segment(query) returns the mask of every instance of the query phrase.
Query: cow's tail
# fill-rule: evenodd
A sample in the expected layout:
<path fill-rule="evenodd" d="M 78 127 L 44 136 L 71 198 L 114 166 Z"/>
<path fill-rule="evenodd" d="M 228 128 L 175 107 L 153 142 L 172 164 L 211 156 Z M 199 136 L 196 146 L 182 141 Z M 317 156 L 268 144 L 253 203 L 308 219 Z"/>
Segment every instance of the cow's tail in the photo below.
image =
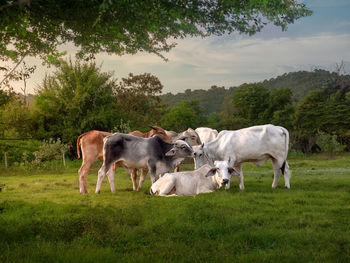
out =
<path fill-rule="evenodd" d="M 289 134 L 288 130 L 283 127 L 281 127 L 282 131 L 282 133 L 285 137 L 285 152 L 284 161 L 280 169 L 283 175 L 287 172 L 289 171 L 289 166 L 287 162 L 287 157 L 289 149 Z"/>
<path fill-rule="evenodd" d="M 77 139 L 77 159 L 80 159 L 81 155 L 80 157 L 80 141 L 82 137 L 86 135 L 86 133 L 84 133 L 80 135 Z"/>

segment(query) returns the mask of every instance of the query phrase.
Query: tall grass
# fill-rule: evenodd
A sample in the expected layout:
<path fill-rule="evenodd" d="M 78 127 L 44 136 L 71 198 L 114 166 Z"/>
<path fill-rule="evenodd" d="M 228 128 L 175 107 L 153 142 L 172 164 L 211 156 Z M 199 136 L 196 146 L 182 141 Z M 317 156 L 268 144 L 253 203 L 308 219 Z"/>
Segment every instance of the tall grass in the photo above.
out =
<path fill-rule="evenodd" d="M 148 179 L 140 192 L 132 191 L 131 181 L 122 168 L 118 170 L 116 176 L 117 193 L 111 194 L 107 180 L 103 184 L 100 195 L 93 194 L 99 164 L 93 167 L 88 179 L 90 193 L 86 195 L 79 195 L 78 184 L 77 167 L 46 172 L 41 171 L 23 174 L 19 171 L 11 175 L 1 173 L 0 180 L 2 187 L 0 194 L 0 262 L 350 262 L 350 256 L 350 156 L 345 154 L 330 159 L 326 156 L 290 156 L 289 160 L 292 172 L 290 191 L 284 188 L 283 178 L 281 178 L 277 189 L 271 189 L 272 179 L 272 168 L 270 163 L 258 168 L 250 164 L 244 164 L 246 190 L 240 192 L 237 179 L 233 179 L 230 190 L 226 191 L 222 189 L 212 193 L 199 195 L 195 197 L 177 197 L 167 198 L 148 195 L 150 184 Z M 192 164 L 186 164 L 182 169 L 192 169 Z"/>

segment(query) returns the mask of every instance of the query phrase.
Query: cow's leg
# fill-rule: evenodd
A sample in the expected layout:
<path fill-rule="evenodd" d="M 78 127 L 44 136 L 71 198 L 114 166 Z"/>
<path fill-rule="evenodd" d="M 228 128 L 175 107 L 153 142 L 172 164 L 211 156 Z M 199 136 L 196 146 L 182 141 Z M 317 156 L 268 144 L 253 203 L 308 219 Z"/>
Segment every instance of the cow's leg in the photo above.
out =
<path fill-rule="evenodd" d="M 174 172 L 179 172 L 180 170 L 180 165 L 177 165 L 174 170 Z"/>
<path fill-rule="evenodd" d="M 272 164 L 274 172 L 274 177 L 272 185 L 272 188 L 276 188 L 278 184 L 279 179 L 281 172 L 279 163 L 276 159 L 272 159 Z"/>
<path fill-rule="evenodd" d="M 114 180 L 115 174 L 116 168 L 117 170 L 118 164 L 116 163 L 114 163 L 111 167 L 107 173 L 108 178 L 110 186 L 111 192 L 115 193 L 116 192 L 115 187 Z"/>
<path fill-rule="evenodd" d="M 286 161 L 284 174 L 285 186 L 288 189 L 290 189 L 290 179 L 289 175 L 290 173 L 289 166 L 287 162 L 288 161 Z"/>
<path fill-rule="evenodd" d="M 225 186 L 225 190 L 231 189 L 230 188 L 230 180 Z"/>
<path fill-rule="evenodd" d="M 141 190 L 142 185 L 145 179 L 148 172 L 148 169 L 147 168 L 143 168 L 142 170 L 141 168 L 141 173 L 139 181 L 138 189 L 136 190 Z"/>
<path fill-rule="evenodd" d="M 160 196 L 167 196 L 170 194 L 175 194 L 175 178 L 166 176 L 168 177 L 164 177 L 160 180 L 162 180 L 158 187 L 159 195 Z"/>
<path fill-rule="evenodd" d="M 149 160 L 148 162 L 148 166 L 150 171 L 150 176 L 152 184 L 156 182 L 157 178 L 155 177 L 157 176 L 156 169 L 156 165 L 154 161 Z"/>
<path fill-rule="evenodd" d="M 79 185 L 80 193 L 83 194 L 88 193 L 87 186 L 87 176 L 91 166 L 92 162 L 85 162 L 83 161 L 82 165 L 78 172 L 79 178 Z"/>
<path fill-rule="evenodd" d="M 110 168 L 111 170 L 111 165 L 106 165 L 105 162 L 104 162 L 100 169 L 99 168 L 97 181 L 95 193 L 98 194 L 100 193 L 100 190 L 102 182 L 106 174 L 106 169 L 108 169 L 107 171 L 108 173 Z"/>
<path fill-rule="evenodd" d="M 239 186 L 242 191 L 243 190 L 245 189 L 244 182 L 244 178 L 243 173 L 242 166 L 241 164 L 239 165 L 233 168 L 235 168 L 238 172 L 239 170 L 239 175 L 240 173 L 239 178 L 240 181 Z"/>
<path fill-rule="evenodd" d="M 133 185 L 133 190 L 137 190 L 137 182 L 136 184 L 137 176 L 137 169 L 132 169 L 131 174 L 130 174 Z"/>

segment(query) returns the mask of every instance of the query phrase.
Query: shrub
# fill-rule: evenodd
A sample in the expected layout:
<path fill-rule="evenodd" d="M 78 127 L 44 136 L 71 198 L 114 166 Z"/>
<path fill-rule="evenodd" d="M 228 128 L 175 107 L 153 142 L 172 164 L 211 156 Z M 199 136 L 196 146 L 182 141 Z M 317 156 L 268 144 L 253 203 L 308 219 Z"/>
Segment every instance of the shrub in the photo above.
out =
<path fill-rule="evenodd" d="M 346 145 L 343 145 L 338 142 L 338 138 L 337 135 L 333 135 L 325 133 L 326 132 L 319 131 L 317 135 L 316 144 L 320 147 L 322 152 L 333 154 L 335 153 L 339 153 L 344 151 L 346 147 Z"/>
<path fill-rule="evenodd" d="M 7 154 L 8 161 L 8 165 L 14 165 L 15 163 L 19 163 L 23 162 L 27 164 L 35 159 L 34 152 L 39 150 L 39 148 L 41 144 L 41 142 L 36 140 L 3 140 L 5 141 L 0 141 L 0 161 L 3 166 L 4 162 L 4 152 L 8 153 Z"/>
<path fill-rule="evenodd" d="M 120 124 L 119 124 L 115 126 L 114 127 L 111 131 L 111 133 L 119 132 L 120 133 L 126 133 L 126 134 L 130 132 L 131 132 L 130 123 L 130 121 L 125 122 L 125 121 L 122 120 L 124 119 L 120 119 Z"/>
<path fill-rule="evenodd" d="M 34 165 L 40 165 L 42 162 L 56 160 L 62 157 L 62 155 L 66 153 L 68 150 L 68 146 L 67 144 L 63 144 L 60 139 L 56 139 L 58 140 L 56 141 L 52 139 L 47 140 L 49 141 L 44 140 L 38 151 L 34 152 L 35 159 L 33 162 Z"/>

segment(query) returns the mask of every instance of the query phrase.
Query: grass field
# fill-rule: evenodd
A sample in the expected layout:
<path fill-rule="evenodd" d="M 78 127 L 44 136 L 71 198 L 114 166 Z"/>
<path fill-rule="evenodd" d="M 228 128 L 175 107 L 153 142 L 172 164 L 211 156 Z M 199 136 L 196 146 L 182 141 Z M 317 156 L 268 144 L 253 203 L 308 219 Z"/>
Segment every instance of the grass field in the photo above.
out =
<path fill-rule="evenodd" d="M 89 195 L 80 195 L 78 191 L 77 165 L 58 172 L 44 172 L 13 170 L 0 172 L 0 184 L 2 188 L 0 195 L 0 262 L 350 262 L 350 154 L 329 159 L 325 156 L 290 156 L 289 161 L 292 172 L 290 190 L 284 189 L 284 180 L 281 178 L 277 189 L 271 189 L 272 179 L 272 168 L 270 163 L 258 168 L 250 164 L 244 165 L 246 191 L 239 191 L 238 180 L 234 177 L 230 190 L 226 191 L 222 189 L 212 193 L 199 195 L 195 197 L 157 197 L 149 195 L 150 182 L 148 177 L 140 193 L 132 190 L 131 180 L 122 169 L 117 170 L 116 181 L 117 193 L 111 194 L 106 178 L 103 184 L 100 195 L 94 194 L 98 164 L 94 167 L 89 176 Z M 192 165 L 187 165 L 181 169 L 190 169 Z"/>

